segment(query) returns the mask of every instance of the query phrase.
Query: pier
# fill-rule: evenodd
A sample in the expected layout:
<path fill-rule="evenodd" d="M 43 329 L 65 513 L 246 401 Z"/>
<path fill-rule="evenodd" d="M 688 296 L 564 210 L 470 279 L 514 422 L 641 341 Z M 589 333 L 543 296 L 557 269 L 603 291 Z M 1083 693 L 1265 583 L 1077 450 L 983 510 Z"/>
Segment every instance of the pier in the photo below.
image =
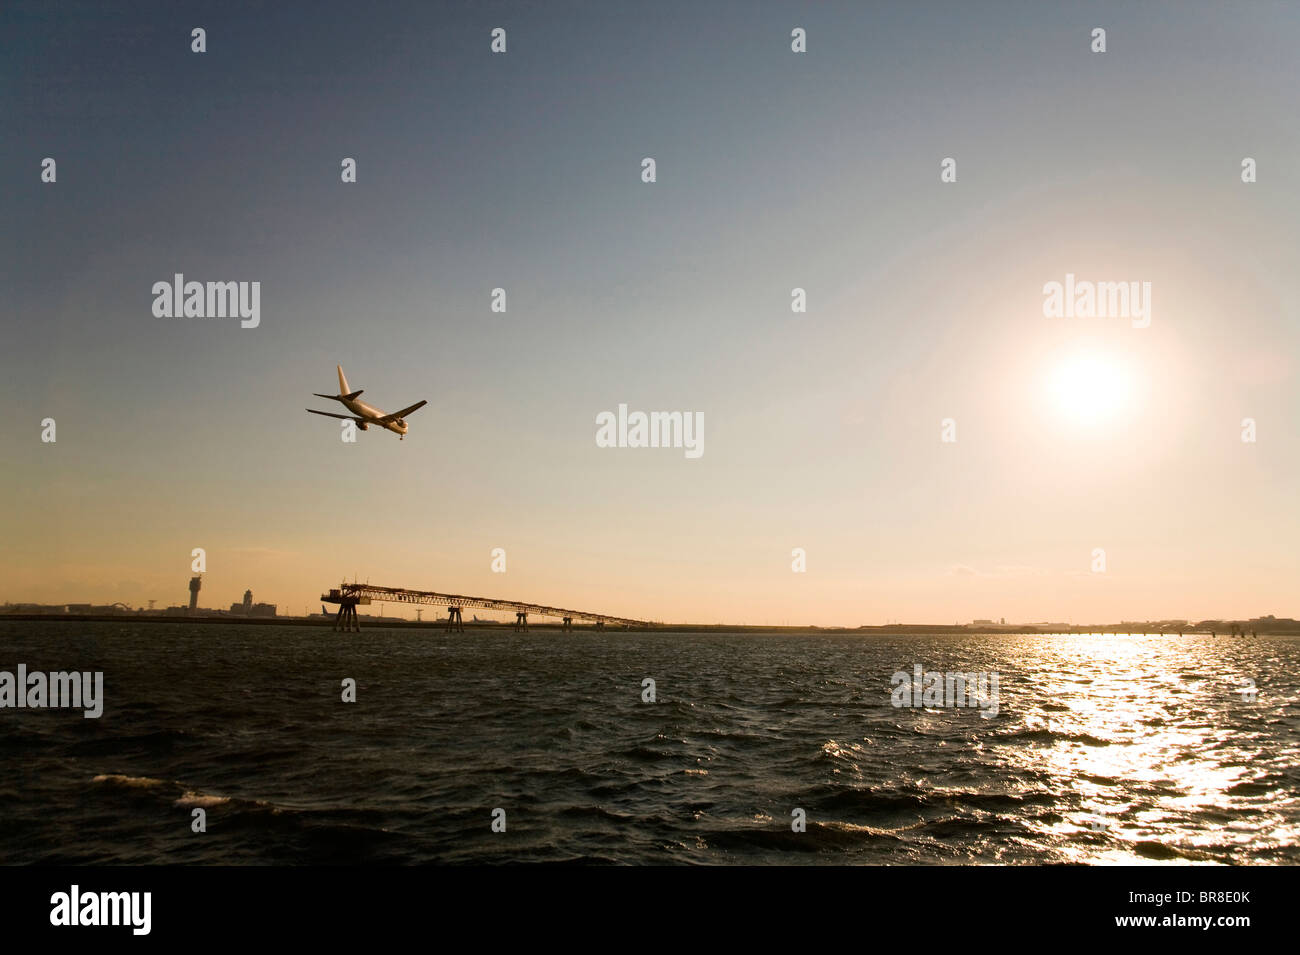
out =
<path fill-rule="evenodd" d="M 574 621 L 587 621 L 602 631 L 607 625 L 629 628 L 646 628 L 652 626 L 650 622 L 605 614 L 573 610 L 512 600 L 469 596 L 347 582 L 321 596 L 322 603 L 339 604 L 333 630 L 347 632 L 360 632 L 356 607 L 377 601 L 421 605 L 445 606 L 448 612 L 446 623 L 448 631 L 464 632 L 462 609 L 469 608 L 514 612 L 515 616 L 514 629 L 518 632 L 527 631 L 529 615 L 558 618 L 562 623 L 562 630 L 571 632 Z"/>

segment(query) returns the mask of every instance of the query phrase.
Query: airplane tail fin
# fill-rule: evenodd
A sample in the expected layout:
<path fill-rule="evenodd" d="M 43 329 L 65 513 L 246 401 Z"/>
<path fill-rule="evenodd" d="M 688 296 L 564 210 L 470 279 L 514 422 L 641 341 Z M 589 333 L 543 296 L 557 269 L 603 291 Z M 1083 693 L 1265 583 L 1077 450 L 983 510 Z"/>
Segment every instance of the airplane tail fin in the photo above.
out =
<path fill-rule="evenodd" d="M 340 363 L 337 367 L 339 382 L 339 395 L 349 395 L 352 391 L 348 385 L 348 383 Z"/>

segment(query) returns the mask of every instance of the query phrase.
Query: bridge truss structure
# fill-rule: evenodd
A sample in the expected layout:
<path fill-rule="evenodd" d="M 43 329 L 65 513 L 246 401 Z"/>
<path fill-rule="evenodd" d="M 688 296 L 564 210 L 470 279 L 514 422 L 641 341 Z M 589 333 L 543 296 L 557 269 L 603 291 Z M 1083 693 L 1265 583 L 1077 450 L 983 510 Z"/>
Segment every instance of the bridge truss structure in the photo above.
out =
<path fill-rule="evenodd" d="M 322 603 L 338 603 L 339 609 L 333 629 L 360 632 L 356 606 L 379 602 L 444 606 L 448 609 L 447 629 L 464 632 L 462 613 L 463 607 L 511 612 L 516 614 L 515 629 L 521 631 L 528 630 L 528 615 L 534 615 L 558 618 L 562 621 L 564 630 L 571 630 L 574 621 L 590 621 L 600 630 L 609 625 L 627 628 L 647 628 L 654 625 L 650 622 L 605 614 L 573 610 L 512 600 L 469 596 L 374 585 L 367 583 L 344 583 L 321 596 Z"/>

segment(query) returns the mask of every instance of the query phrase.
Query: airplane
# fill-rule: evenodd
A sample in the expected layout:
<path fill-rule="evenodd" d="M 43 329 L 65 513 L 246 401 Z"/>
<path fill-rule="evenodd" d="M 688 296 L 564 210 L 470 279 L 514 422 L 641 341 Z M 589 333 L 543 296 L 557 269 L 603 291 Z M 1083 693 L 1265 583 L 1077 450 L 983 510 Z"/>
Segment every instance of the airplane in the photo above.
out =
<path fill-rule="evenodd" d="M 353 415 L 343 415 L 320 411 L 308 408 L 308 412 L 324 416 L 355 421 L 361 430 L 368 430 L 370 425 L 374 424 L 398 434 L 400 441 L 407 432 L 408 427 L 404 417 L 427 404 L 425 399 L 390 415 L 357 399 L 363 390 L 351 391 L 341 366 L 337 366 L 340 391 L 340 395 L 313 394 L 318 397 L 340 401 Z"/>

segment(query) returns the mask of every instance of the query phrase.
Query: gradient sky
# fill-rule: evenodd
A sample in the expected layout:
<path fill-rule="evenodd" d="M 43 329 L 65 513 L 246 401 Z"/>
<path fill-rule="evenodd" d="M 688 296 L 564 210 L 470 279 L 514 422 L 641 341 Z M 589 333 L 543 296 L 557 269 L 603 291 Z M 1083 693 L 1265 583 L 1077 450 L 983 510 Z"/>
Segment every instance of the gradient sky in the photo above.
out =
<path fill-rule="evenodd" d="M 224 607 L 245 591 L 297 614 L 341 579 L 543 602 L 666 621 L 845 624 L 1007 617 L 1008 621 L 1300 616 L 1300 307 L 1300 126 L 1296 121 L 1300 16 L 1289 3 L 968 4 L 752 3 L 66 4 L 58 14 L 28 0 L 0 7 L 0 207 L 4 212 L 0 600 L 184 603 L 192 547 L 209 553 L 201 605 Z M 189 279 L 261 281 L 262 323 L 153 317 L 151 286 L 178 271 Z M 617 407 L 704 412 L 705 453 L 597 448 L 594 416 Z M 1152 322 L 1044 318 L 1042 286 L 1070 272 L 1082 279 L 1152 282 Z M 1124 409 L 1088 427 L 1048 400 L 1053 372 L 1085 352 L 1130 376 Z M 390 411 L 426 397 L 406 439 L 373 430 L 345 445 L 311 392 L 334 392 L 337 361 L 371 402 Z M 507 28 L 509 53 L 489 53 L 489 30 Z M 792 287 L 808 289 L 808 314 L 790 313 Z M 1108 29 L 1108 53 L 1089 52 L 1092 27 Z M 340 183 L 342 157 L 358 159 L 358 183 Z M 190 53 L 191 27 L 207 29 L 208 53 Z M 958 182 L 940 184 L 939 161 L 956 157 Z M 1258 160 L 1259 183 L 1239 181 L 1243 156 Z M 808 53 L 790 53 L 792 27 L 808 30 Z M 57 158 L 58 183 L 39 182 L 44 156 Z M 490 572 L 491 548 L 507 549 L 508 573 Z M 658 183 L 640 182 L 642 157 L 657 159 Z M 495 286 L 508 290 L 508 313 L 488 310 Z M 1242 417 L 1258 421 L 1258 443 L 1240 441 Z M 791 573 L 793 547 L 807 549 L 808 573 Z M 957 420 L 957 443 L 939 441 L 942 418 Z M 45 416 L 57 419 L 57 444 L 39 440 Z M 1093 548 L 1106 549 L 1107 573 L 1091 573 Z"/>

